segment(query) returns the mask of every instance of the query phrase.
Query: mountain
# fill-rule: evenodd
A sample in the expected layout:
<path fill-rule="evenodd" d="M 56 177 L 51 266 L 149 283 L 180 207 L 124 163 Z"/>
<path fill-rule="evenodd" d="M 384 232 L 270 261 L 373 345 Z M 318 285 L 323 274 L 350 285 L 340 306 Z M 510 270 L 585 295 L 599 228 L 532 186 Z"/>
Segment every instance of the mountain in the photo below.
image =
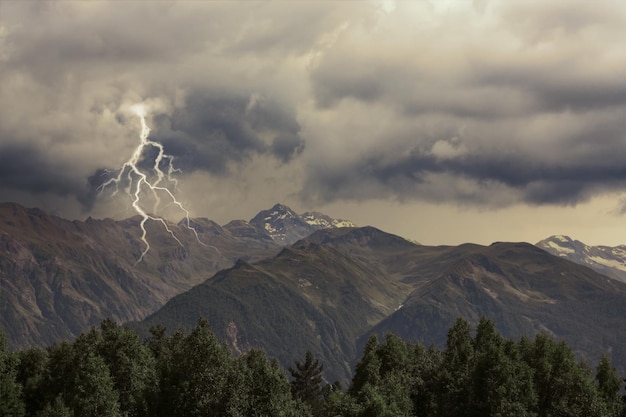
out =
<path fill-rule="evenodd" d="M 600 273 L 621 281 L 626 283 L 626 245 L 621 245 L 616 247 L 604 246 L 590 246 L 566 236 L 555 235 L 536 243 L 536 246 L 541 248 L 554 255 L 591 268 Z"/>
<path fill-rule="evenodd" d="M 71 221 L 50 215 L 36 208 L 30 209 L 11 203 L 1 203 L 0 208 L 0 326 L 6 334 L 11 347 L 49 344 L 58 340 L 72 338 L 107 317 L 122 322 L 141 319 L 158 309 L 169 299 L 203 281 L 218 271 L 233 266 L 237 260 L 253 261 L 277 254 L 281 247 L 265 230 L 243 220 L 234 220 L 223 227 L 206 218 L 185 219 L 177 224 L 167 223 L 175 238 L 159 222 L 151 221 L 146 222 L 147 239 L 151 247 L 142 261 L 138 262 L 145 247 L 141 239 L 140 216 L 120 221 L 88 219 L 84 221 Z M 291 211 L 284 206 L 280 206 L 282 210 Z"/>
<path fill-rule="evenodd" d="M 293 210 L 286 206 L 278 203 L 270 209 L 259 212 L 255 217 L 250 220 L 249 224 L 264 232 L 275 242 L 280 245 L 288 245 L 308 236 L 317 230 L 329 228 L 352 227 L 356 227 L 352 222 L 344 220 L 337 220 L 318 212 L 307 212 L 302 215 L 297 214 Z"/>
<path fill-rule="evenodd" d="M 626 369 L 626 300 L 626 284 L 608 278 L 588 268 L 554 256 L 532 245 L 524 243 L 496 243 L 490 246 L 467 244 L 454 247 L 444 246 L 433 247 L 417 245 L 371 227 L 319 231 L 287 248 L 275 256 L 255 263 L 241 262 L 171 300 L 161 309 L 134 326 L 145 334 L 150 326 L 161 323 L 170 329 L 193 326 L 200 315 L 207 317 L 217 335 L 236 352 L 259 346 L 277 358 L 285 366 L 291 365 L 310 349 L 325 365 L 327 379 L 346 380 L 365 340 L 372 334 L 382 335 L 389 331 L 411 340 L 418 340 L 426 345 L 445 343 L 446 331 L 460 315 L 476 324 L 482 314 L 494 320 L 502 333 L 510 337 L 532 336 L 538 332 L 548 333 L 571 344 L 581 356 L 593 363 L 605 352 L 611 352 L 615 363 L 623 374 Z"/>
<path fill-rule="evenodd" d="M 208 319 L 215 333 L 237 353 L 254 347 L 263 349 L 279 359 L 282 363 L 292 365 L 294 360 L 303 357 L 306 351 L 310 350 L 323 359 L 329 378 L 346 380 L 351 372 L 352 360 L 359 354 L 355 342 L 359 336 L 393 312 L 402 302 L 413 286 L 389 278 L 384 266 L 358 256 L 349 256 L 341 249 L 328 244 L 315 242 L 330 236 L 343 236 L 350 240 L 365 241 L 364 233 L 379 239 L 386 234 L 371 228 L 361 229 L 332 229 L 316 232 L 311 240 L 305 239 L 283 250 L 275 256 L 252 264 L 243 261 L 171 300 L 161 309 L 141 322 L 132 326 L 145 335 L 150 326 L 160 324 L 170 329 L 192 327 L 200 315 Z M 385 245 L 378 249 L 392 254 L 398 252 L 397 248 Z M 405 251 L 415 245 L 397 238 Z M 361 247 L 362 243 L 356 242 L 355 247 Z"/>

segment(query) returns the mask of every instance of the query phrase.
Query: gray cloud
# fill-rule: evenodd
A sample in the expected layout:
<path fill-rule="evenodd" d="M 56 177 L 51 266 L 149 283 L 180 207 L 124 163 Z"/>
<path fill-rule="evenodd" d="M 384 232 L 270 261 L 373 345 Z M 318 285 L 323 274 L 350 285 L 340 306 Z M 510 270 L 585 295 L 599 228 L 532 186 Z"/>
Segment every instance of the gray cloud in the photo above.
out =
<path fill-rule="evenodd" d="M 220 190 L 240 189 L 242 171 L 295 199 L 314 204 L 348 200 L 365 201 L 380 199 L 496 207 L 516 205 L 575 205 L 606 193 L 625 191 L 622 155 L 626 155 L 626 66 L 620 41 L 626 34 L 626 8 L 616 2 L 572 1 L 549 2 L 498 1 L 454 2 L 398 2 L 391 8 L 376 2 L 300 3 L 142 2 L 4 2 L 0 16 L 0 180 L 6 200 L 30 193 L 68 199 L 68 208 L 80 203 L 87 212 L 100 203 L 94 190 L 108 176 L 103 169 L 116 170 L 131 154 L 138 141 L 138 120 L 127 111 L 130 103 L 150 102 L 151 139 L 161 142 L 182 172 L 179 179 L 195 182 L 203 175 Z M 245 199 L 263 198 L 264 189 L 247 184 Z M 188 195 L 193 205 L 209 212 L 212 202 L 197 202 L 198 196 Z"/>
<path fill-rule="evenodd" d="M 14 144 L 0 148 L 0 178 L 2 178 L 2 187 L 7 194 L 14 192 L 29 193 L 40 196 L 44 194 L 53 194 L 65 197 L 72 196 L 87 208 L 91 208 L 95 194 L 93 188 L 88 185 L 87 180 L 74 176 L 72 170 L 62 165 L 55 165 L 55 161 L 50 161 L 44 150 L 22 145 Z"/>
<path fill-rule="evenodd" d="M 223 93 L 196 91 L 187 96 L 184 106 L 176 109 L 171 116 L 163 114 L 156 118 L 153 139 L 163 144 L 167 153 L 176 157 L 176 166 L 186 172 L 201 170 L 221 175 L 226 175 L 230 162 L 241 162 L 255 154 L 270 153 L 285 163 L 304 149 L 304 142 L 299 133 L 300 127 L 293 114 L 273 102 L 252 96 L 244 96 L 233 92 Z"/>

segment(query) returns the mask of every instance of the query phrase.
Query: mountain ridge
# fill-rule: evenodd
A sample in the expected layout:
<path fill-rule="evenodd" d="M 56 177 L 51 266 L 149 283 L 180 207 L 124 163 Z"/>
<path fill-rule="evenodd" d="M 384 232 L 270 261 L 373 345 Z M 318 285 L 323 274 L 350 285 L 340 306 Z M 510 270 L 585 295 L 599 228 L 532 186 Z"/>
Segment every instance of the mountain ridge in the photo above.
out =
<path fill-rule="evenodd" d="M 60 340 L 74 337 L 106 317 L 122 322 L 140 319 L 153 312 L 173 296 L 191 288 L 222 269 L 232 266 L 239 259 L 250 261 L 258 260 L 277 253 L 281 246 L 265 232 L 243 220 L 234 220 L 223 226 L 206 218 L 182 219 L 178 224 L 167 222 L 176 239 L 159 223 L 152 221 L 146 222 L 147 240 L 152 248 L 138 264 L 145 246 L 141 240 L 140 215 L 121 220 L 88 218 L 84 221 L 63 219 L 49 214 L 37 208 L 27 208 L 15 203 L 0 203 L 0 327 L 5 329 L 10 346 L 19 347 L 48 344 Z"/>
<path fill-rule="evenodd" d="M 536 246 L 541 248 L 554 255 L 591 268 L 603 274 L 620 281 L 626 282 L 626 245 L 621 245 L 613 247 L 604 245 L 592 246 L 564 235 L 554 235 L 536 243 Z"/>
<path fill-rule="evenodd" d="M 347 379 L 357 353 L 372 333 L 382 337 L 388 330 L 408 340 L 417 340 L 426 345 L 445 343 L 447 329 L 461 315 L 476 324 L 483 315 L 493 320 L 505 335 L 513 337 L 530 336 L 542 331 L 572 344 L 581 357 L 593 364 L 604 352 L 612 352 L 614 362 L 622 373 L 626 368 L 626 353 L 620 347 L 626 345 L 626 285 L 573 262 L 556 257 L 531 244 L 501 242 L 486 246 L 471 244 L 433 247 L 417 245 L 372 227 L 349 229 L 328 229 L 317 232 L 284 249 L 273 257 L 255 263 L 248 269 L 221 271 L 219 280 L 208 280 L 170 302 L 136 326 L 145 332 L 150 325 L 163 324 L 170 328 L 193 326 L 199 315 L 207 317 L 215 332 L 234 349 L 227 330 L 237 328 L 237 349 L 261 348 L 276 356 L 286 367 L 310 350 L 332 369 L 329 378 Z M 247 298 L 257 285 L 266 307 L 259 306 L 256 298 Z M 262 337 L 266 333 L 283 333 L 289 342 Z M 228 313 L 237 310 L 230 302 L 222 302 L 234 298 L 245 313 Z M 271 320 L 263 316 L 266 310 L 283 312 Z M 284 304 L 287 288 L 291 298 Z M 245 322 L 255 316 L 253 326 Z M 266 289 L 268 278 L 273 290 Z"/>

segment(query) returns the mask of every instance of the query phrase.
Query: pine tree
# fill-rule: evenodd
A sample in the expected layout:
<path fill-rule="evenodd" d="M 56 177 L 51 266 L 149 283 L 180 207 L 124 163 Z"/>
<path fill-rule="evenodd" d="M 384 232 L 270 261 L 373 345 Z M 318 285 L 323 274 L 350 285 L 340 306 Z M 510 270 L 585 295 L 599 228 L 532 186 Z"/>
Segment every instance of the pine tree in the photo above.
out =
<path fill-rule="evenodd" d="M 318 359 L 314 359 L 312 352 L 307 350 L 304 362 L 295 361 L 295 368 L 289 367 L 288 369 L 292 377 L 291 386 L 291 391 L 294 397 L 304 402 L 310 406 L 314 415 L 319 415 L 320 411 L 323 407 L 323 368 Z"/>

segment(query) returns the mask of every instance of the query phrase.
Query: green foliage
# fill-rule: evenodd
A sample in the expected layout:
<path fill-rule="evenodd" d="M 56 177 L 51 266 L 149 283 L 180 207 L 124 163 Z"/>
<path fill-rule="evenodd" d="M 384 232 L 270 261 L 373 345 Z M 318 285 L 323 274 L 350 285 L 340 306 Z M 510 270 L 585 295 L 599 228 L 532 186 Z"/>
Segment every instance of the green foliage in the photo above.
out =
<path fill-rule="evenodd" d="M 156 393 L 157 385 L 157 377 L 154 357 L 146 346 L 141 343 L 136 333 L 119 326 L 112 321 L 107 319 L 100 325 L 102 337 L 98 347 L 99 354 L 105 361 L 109 369 L 119 396 L 120 407 L 130 417 L 150 416 L 148 398 Z"/>
<path fill-rule="evenodd" d="M 41 411 L 36 414 L 37 417 L 73 417 L 74 415 L 71 409 L 67 407 L 61 398 L 57 397 L 53 403 L 47 403 Z"/>
<path fill-rule="evenodd" d="M 470 404 L 471 375 L 474 353 L 474 345 L 471 334 L 472 330 L 468 320 L 459 318 L 449 330 L 443 362 L 438 381 L 438 390 L 441 394 L 438 398 L 438 410 L 442 416 L 461 417 L 471 415 Z"/>
<path fill-rule="evenodd" d="M 19 359 L 18 374 L 18 380 L 23 388 L 23 397 L 26 408 L 26 415 L 34 415 L 39 410 L 43 408 L 47 400 L 45 390 L 43 389 L 47 376 L 49 365 L 48 355 L 47 351 L 40 348 L 34 348 L 18 352 Z"/>
<path fill-rule="evenodd" d="M 24 405 L 21 397 L 22 389 L 21 385 L 17 382 L 17 376 L 18 356 L 7 349 L 7 345 L 4 333 L 0 329 L 0 417 L 19 417 L 24 415 Z"/>
<path fill-rule="evenodd" d="M 323 393 L 323 375 L 322 377 L 323 368 L 318 359 L 314 359 L 312 352 L 307 350 L 304 362 L 295 361 L 295 368 L 290 367 L 289 371 L 293 379 L 291 382 L 291 391 L 294 397 L 304 402 L 310 406 L 314 415 L 319 415 L 323 407 L 324 398 Z"/>
<path fill-rule="evenodd" d="M 163 415 L 188 417 L 212 415 L 224 415 L 227 396 L 227 385 L 233 362 L 232 358 L 226 348 L 220 344 L 212 332 L 208 323 L 205 319 L 201 319 L 190 334 L 181 338 L 180 334 L 174 336 L 170 342 L 167 369 L 164 374 L 165 382 L 160 392 Z M 171 408 L 168 413 L 163 413 L 167 408 Z"/>
<path fill-rule="evenodd" d="M 608 355 L 603 355 L 597 367 L 596 379 L 598 386 L 599 394 L 604 402 L 606 407 L 605 414 L 608 417 L 618 417 L 622 415 L 626 412 L 626 407 L 621 392 L 622 385 L 623 381 L 618 374 L 616 369 L 612 365 Z"/>
<path fill-rule="evenodd" d="M 70 403 L 75 415 L 87 417 L 116 417 L 121 416 L 119 403 L 118 400 L 119 394 L 114 388 L 114 382 L 111 376 L 108 368 L 103 358 L 89 353 L 78 364 L 77 373 L 74 383 L 74 389 L 70 398 Z"/>
<path fill-rule="evenodd" d="M 300 416 L 304 417 L 310 415 L 308 407 L 298 398 L 292 397 L 290 386 L 284 371 L 276 360 L 269 360 L 263 351 L 257 350 L 252 350 L 237 360 L 238 372 L 234 373 L 240 383 L 236 391 L 237 395 L 230 403 L 229 415 L 238 416 L 259 416 L 295 417 Z"/>
<path fill-rule="evenodd" d="M 152 328 L 150 337 L 142 344 L 134 332 L 106 320 L 72 342 L 62 342 L 46 348 L 9 352 L 0 335 L 0 416 L 69 417 L 211 416 L 246 417 L 276 416 L 283 417 L 400 417 L 405 416 L 466 417 L 623 417 L 625 410 L 622 395 L 622 380 L 606 355 L 600 360 L 594 377 L 586 365 L 579 363 L 569 345 L 544 335 L 516 340 L 504 338 L 489 319 L 482 318 L 474 330 L 465 319 L 459 319 L 449 330 L 445 350 L 408 342 L 389 332 L 381 344 L 375 335 L 368 340 L 347 391 L 342 390 L 340 384 L 325 384 L 322 375 L 323 367 L 310 351 L 289 370 L 292 380 L 288 380 L 286 370 L 260 350 L 253 349 L 235 358 L 212 332 L 207 320 L 201 319 L 189 333 L 179 330 L 170 335 L 161 327 Z"/>

